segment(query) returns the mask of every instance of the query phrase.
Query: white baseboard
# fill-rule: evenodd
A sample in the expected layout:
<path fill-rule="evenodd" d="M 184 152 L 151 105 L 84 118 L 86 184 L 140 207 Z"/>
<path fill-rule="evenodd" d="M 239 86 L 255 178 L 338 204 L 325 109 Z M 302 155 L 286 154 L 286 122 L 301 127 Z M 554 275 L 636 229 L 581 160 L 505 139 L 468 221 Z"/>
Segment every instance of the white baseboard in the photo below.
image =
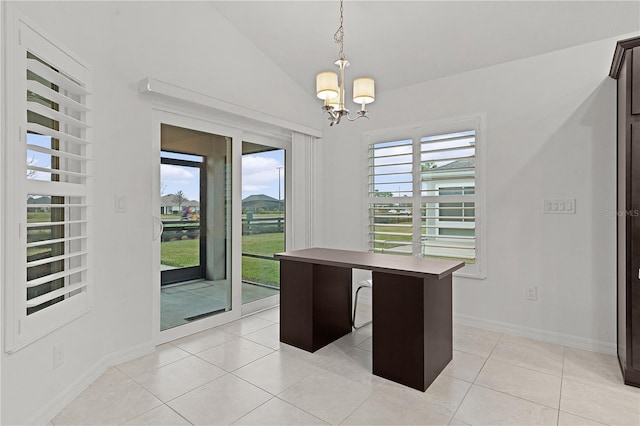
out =
<path fill-rule="evenodd" d="M 57 397 L 52 400 L 35 413 L 24 423 L 31 425 L 46 425 L 63 409 L 76 398 L 90 385 L 111 367 L 115 366 L 127 361 L 152 353 L 155 349 L 154 344 L 151 341 L 107 355 L 97 362 L 76 380 L 59 393 Z"/>
<path fill-rule="evenodd" d="M 454 314 L 454 323 L 503 333 L 537 340 L 595 352 L 611 355 L 616 355 L 617 348 L 615 343 L 595 340 L 577 336 L 554 332 L 497 321 L 459 314 Z"/>

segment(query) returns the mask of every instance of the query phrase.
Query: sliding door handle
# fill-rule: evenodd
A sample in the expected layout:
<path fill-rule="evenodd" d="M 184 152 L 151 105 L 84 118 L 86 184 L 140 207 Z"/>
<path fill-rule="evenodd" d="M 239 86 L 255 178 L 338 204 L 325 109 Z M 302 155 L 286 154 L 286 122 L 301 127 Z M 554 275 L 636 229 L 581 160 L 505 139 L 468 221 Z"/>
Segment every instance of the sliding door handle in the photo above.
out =
<path fill-rule="evenodd" d="M 158 217 L 157 216 L 153 216 L 153 236 L 152 234 L 153 241 L 155 241 L 162 235 L 163 231 L 163 224 L 162 220 Z"/>

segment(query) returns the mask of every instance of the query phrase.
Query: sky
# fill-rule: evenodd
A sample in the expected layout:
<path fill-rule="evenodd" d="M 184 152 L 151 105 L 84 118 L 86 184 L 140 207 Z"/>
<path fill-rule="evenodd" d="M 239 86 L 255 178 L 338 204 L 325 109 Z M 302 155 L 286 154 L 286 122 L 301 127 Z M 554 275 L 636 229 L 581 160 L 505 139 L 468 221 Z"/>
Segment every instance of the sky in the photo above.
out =
<path fill-rule="evenodd" d="M 376 175 L 373 189 L 383 193 L 391 193 L 394 197 L 412 196 L 413 178 L 412 174 L 413 166 L 413 143 L 411 139 L 404 140 L 375 143 L 375 149 L 369 154 L 373 156 L 373 170 L 369 171 Z M 437 168 L 456 161 L 461 158 L 471 157 L 475 156 L 475 140 L 474 131 L 469 131 L 442 135 L 427 136 L 420 138 L 420 163 L 427 163 Z"/>
<path fill-rule="evenodd" d="M 284 150 L 275 150 L 261 153 L 244 155 L 242 162 L 242 198 L 255 194 L 266 194 L 278 200 L 280 187 L 281 198 L 284 198 L 285 171 L 284 166 Z M 189 200 L 199 200 L 199 170 L 195 168 L 161 164 L 161 183 L 163 187 L 163 195 L 174 194 L 181 189 Z M 51 155 L 29 150 L 27 154 L 27 161 L 30 166 L 48 169 L 51 167 Z M 51 137 L 44 136 L 28 133 L 28 144 L 49 148 L 51 144 Z M 50 174 L 43 171 L 33 171 L 30 176 L 31 179 L 44 180 L 50 180 Z M 198 161 L 202 157 L 178 154 L 170 154 L 170 157 Z"/>
<path fill-rule="evenodd" d="M 279 180 L 280 186 L 281 198 L 284 198 L 285 171 L 284 166 L 284 150 L 276 150 L 254 154 L 244 154 L 242 161 L 242 198 L 255 194 L 265 194 L 277 199 L 279 195 Z M 181 189 L 189 200 L 199 200 L 199 171 L 195 168 L 165 164 L 161 164 L 161 184 L 163 188 L 163 195 L 174 194 Z M 198 156 L 171 155 L 175 158 L 198 160 Z M 278 167 L 283 167 L 279 171 Z"/>

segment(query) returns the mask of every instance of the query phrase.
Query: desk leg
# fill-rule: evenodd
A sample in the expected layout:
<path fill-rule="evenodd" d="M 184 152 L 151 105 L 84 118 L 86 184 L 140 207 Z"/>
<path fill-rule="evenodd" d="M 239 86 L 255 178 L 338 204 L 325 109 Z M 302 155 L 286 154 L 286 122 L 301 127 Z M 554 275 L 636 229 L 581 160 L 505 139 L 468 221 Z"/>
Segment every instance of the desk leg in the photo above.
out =
<path fill-rule="evenodd" d="M 373 373 L 377 375 L 424 392 L 428 387 L 452 359 L 452 300 L 451 275 L 439 280 L 435 277 L 429 278 L 410 277 L 378 272 L 373 272 Z"/>
<path fill-rule="evenodd" d="M 280 341 L 307 351 L 313 352 L 351 332 L 351 313 L 352 277 L 351 268 L 335 267 L 280 259 Z"/>

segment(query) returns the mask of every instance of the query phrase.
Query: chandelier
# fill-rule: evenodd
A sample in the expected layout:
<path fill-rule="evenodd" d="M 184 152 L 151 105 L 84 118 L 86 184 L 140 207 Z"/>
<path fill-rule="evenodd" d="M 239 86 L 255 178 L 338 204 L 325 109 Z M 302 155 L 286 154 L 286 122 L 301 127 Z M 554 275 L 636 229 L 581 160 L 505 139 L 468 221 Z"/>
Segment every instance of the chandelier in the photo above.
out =
<path fill-rule="evenodd" d="M 344 50 L 343 6 L 343 5 L 343 0 L 340 0 L 340 24 L 334 36 L 334 42 L 340 46 L 339 55 L 339 59 L 335 61 L 335 65 L 339 67 L 339 76 L 334 72 L 328 71 L 317 74 L 316 81 L 316 89 L 317 97 L 325 101 L 323 108 L 329 115 L 330 125 L 339 124 L 344 116 L 350 121 L 354 121 L 362 117 L 369 118 L 366 108 L 367 104 L 372 103 L 375 99 L 375 84 L 373 78 L 367 77 L 356 78 L 353 82 L 353 101 L 357 104 L 361 105 L 361 109 L 357 112 L 357 116 L 352 118 L 349 114 L 349 110 L 345 106 L 345 97 L 344 80 L 345 68 L 349 66 L 349 61 L 345 59 Z"/>

